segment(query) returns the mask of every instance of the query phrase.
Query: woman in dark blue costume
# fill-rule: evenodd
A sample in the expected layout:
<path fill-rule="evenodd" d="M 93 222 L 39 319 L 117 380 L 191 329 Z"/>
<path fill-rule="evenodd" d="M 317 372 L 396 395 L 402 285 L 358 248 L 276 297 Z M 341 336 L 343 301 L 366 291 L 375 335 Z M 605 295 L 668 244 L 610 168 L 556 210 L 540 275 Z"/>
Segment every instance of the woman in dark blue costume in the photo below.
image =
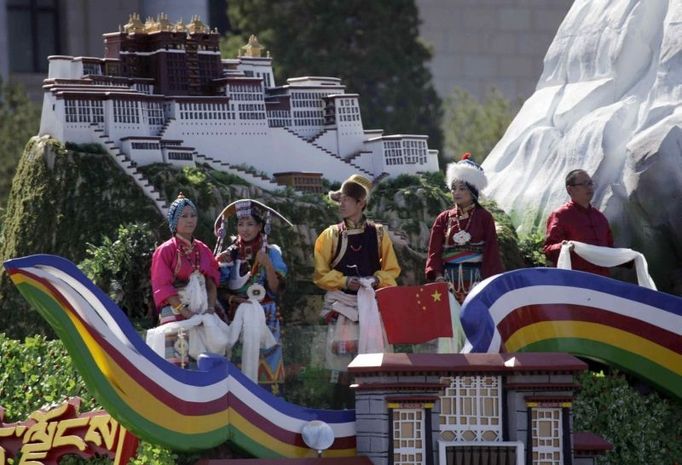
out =
<path fill-rule="evenodd" d="M 247 198 L 232 203 L 225 208 L 216 222 L 216 233 L 218 237 L 217 251 L 222 247 L 227 228 L 228 217 L 237 216 L 237 235 L 229 246 L 217 254 L 221 275 L 220 297 L 228 311 L 231 321 L 230 326 L 235 338 L 242 329 L 242 371 L 263 386 L 268 388 L 275 394 L 279 394 L 285 377 L 281 341 L 281 318 L 278 308 L 278 296 L 282 292 L 287 271 L 287 267 L 282 257 L 281 249 L 276 245 L 267 243 L 270 230 L 270 218 L 273 213 L 288 223 L 282 216 L 262 203 Z M 248 328 L 253 325 L 259 325 L 262 330 L 257 335 L 258 341 L 248 341 Z M 249 314 L 255 307 L 248 307 L 258 301 L 265 317 Z M 255 347 L 260 348 L 260 356 L 257 363 L 254 357 L 250 363 L 248 351 L 255 357 Z M 249 347 L 254 347 L 252 352 Z"/>

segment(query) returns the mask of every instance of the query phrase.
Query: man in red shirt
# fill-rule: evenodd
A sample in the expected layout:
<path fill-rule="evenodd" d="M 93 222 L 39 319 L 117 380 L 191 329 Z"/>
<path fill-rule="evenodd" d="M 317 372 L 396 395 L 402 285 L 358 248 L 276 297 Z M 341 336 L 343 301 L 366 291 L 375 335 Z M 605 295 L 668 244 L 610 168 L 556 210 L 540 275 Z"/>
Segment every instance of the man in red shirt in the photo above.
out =
<path fill-rule="evenodd" d="M 573 240 L 598 246 L 613 247 L 613 237 L 608 221 L 604 215 L 590 204 L 594 193 L 594 184 L 588 173 L 580 169 L 570 171 L 566 177 L 566 188 L 571 200 L 552 212 L 549 216 L 547 221 L 545 242 L 543 250 L 547 258 L 556 266 L 563 242 Z M 572 269 L 609 276 L 609 269 L 592 264 L 571 252 Z"/>

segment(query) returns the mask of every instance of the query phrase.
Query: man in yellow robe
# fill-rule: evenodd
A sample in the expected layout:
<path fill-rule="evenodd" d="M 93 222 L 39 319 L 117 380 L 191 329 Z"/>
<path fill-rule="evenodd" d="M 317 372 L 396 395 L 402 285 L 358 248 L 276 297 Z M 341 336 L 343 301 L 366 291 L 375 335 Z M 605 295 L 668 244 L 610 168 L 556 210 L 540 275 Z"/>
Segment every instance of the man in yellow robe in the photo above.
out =
<path fill-rule="evenodd" d="M 360 313 L 358 304 L 366 301 L 362 288 L 377 288 L 396 285 L 396 279 L 401 272 L 391 240 L 384 226 L 368 220 L 364 213 L 372 186 L 371 181 L 361 175 L 353 175 L 343 183 L 339 191 L 329 193 L 330 198 L 338 203 L 342 221 L 325 229 L 316 240 L 314 254 L 314 284 L 327 291 L 321 315 L 330 325 L 328 331 L 326 357 L 327 366 L 335 372 L 345 371 L 348 364 L 358 352 L 358 343 L 362 352 L 363 343 L 360 333 L 371 331 L 369 347 L 375 347 L 377 329 L 373 323 L 371 328 L 359 329 Z M 380 317 L 378 331 L 383 332 Z"/>

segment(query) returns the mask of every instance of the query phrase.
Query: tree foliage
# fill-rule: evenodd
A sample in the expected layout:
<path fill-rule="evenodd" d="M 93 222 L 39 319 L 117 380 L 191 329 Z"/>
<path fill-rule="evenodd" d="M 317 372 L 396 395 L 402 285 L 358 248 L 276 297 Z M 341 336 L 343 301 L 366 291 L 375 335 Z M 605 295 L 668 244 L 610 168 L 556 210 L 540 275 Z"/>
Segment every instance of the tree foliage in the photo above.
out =
<path fill-rule="evenodd" d="M 444 157 L 449 160 L 458 159 L 463 152 L 471 152 L 473 158 L 479 163 L 483 161 L 501 138 L 514 117 L 517 109 L 494 88 L 486 96 L 483 102 L 479 102 L 463 89 L 456 87 L 445 101 L 442 127 L 445 140 L 444 145 Z"/>
<path fill-rule="evenodd" d="M 29 100 L 23 87 L 13 84 L 7 84 L 0 81 L 0 209 L 5 207 L 18 161 L 29 138 L 39 131 L 40 111 L 38 106 Z"/>
<path fill-rule="evenodd" d="M 106 292 L 128 316 L 134 322 L 149 327 L 155 324 L 155 315 L 153 311 L 152 294 L 149 276 L 151 264 L 151 258 L 155 245 L 155 237 L 147 224 L 134 223 L 119 226 L 116 236 L 113 240 L 106 236 L 102 239 L 101 245 L 88 244 L 87 251 L 87 258 L 79 265 L 85 274 L 99 287 Z"/>
<path fill-rule="evenodd" d="M 29 141 L 19 163 L 8 201 L 0 243 L 0 259 L 4 260 L 39 253 L 60 255 L 76 263 L 85 259 L 86 243 L 96 243 L 103 237 L 112 235 L 120 225 L 140 221 L 155 225 L 163 222 L 153 204 L 114 163 L 108 155 L 83 153 L 66 150 L 62 145 L 47 137 L 34 137 Z M 40 316 L 19 294 L 6 273 L 0 276 L 0 330 L 18 339 L 38 333 L 52 335 L 51 329 Z"/>
<path fill-rule="evenodd" d="M 233 52 L 254 33 L 272 54 L 277 83 L 284 84 L 284 78 L 299 76 L 330 76 L 342 78 L 348 92 L 359 94 L 364 128 L 382 128 L 388 133 L 428 134 L 430 148 L 440 149 L 442 141 L 439 125 L 441 112 L 439 99 L 432 84 L 430 72 L 424 64 L 430 59 L 430 51 L 418 38 L 418 13 L 414 0 L 287 0 L 275 4 L 267 0 L 237 0 L 229 2 L 228 16 L 238 35 L 227 39 L 222 48 Z"/>

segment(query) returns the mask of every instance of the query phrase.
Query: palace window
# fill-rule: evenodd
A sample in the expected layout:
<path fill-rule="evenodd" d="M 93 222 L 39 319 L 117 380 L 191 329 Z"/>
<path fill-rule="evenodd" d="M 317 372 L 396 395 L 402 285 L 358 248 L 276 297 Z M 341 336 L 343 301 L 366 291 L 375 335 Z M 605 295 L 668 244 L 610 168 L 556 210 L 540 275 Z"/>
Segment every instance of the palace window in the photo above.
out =
<path fill-rule="evenodd" d="M 339 121 L 347 122 L 356 121 L 360 121 L 360 111 L 358 105 L 357 99 L 345 99 L 341 98 L 343 99 L 339 99 L 337 106 L 338 106 L 337 110 L 339 114 Z"/>
<path fill-rule="evenodd" d="M 180 119 L 187 120 L 191 120 L 195 119 L 202 120 L 217 120 L 234 119 L 234 114 L 229 109 L 228 105 L 225 103 L 179 103 Z"/>
<path fill-rule="evenodd" d="M 293 114 L 293 120 L 294 126 L 306 126 L 319 127 L 324 125 L 324 108 L 325 104 L 323 98 L 333 93 L 329 91 L 319 91 L 315 92 L 309 91 L 292 91 L 291 96 L 291 105 L 294 109 Z"/>
<path fill-rule="evenodd" d="M 72 122 L 78 122 L 77 104 L 75 100 L 65 100 L 65 114 L 67 123 Z"/>
<path fill-rule="evenodd" d="M 404 164 L 401 142 L 392 140 L 384 141 L 384 151 L 385 161 L 387 165 L 400 165 Z"/>
<path fill-rule="evenodd" d="M 235 101 L 263 101 L 263 92 L 261 84 L 229 84 L 229 94 L 231 99 Z"/>
<path fill-rule="evenodd" d="M 248 103 L 246 104 L 238 104 L 239 118 L 243 120 L 259 120 L 266 119 L 265 106 L 264 104 L 256 103 Z"/>
<path fill-rule="evenodd" d="M 104 121 L 103 102 L 98 100 L 76 99 L 65 100 L 65 115 L 67 123 L 75 123 L 79 122 L 94 123 L 100 123 Z"/>
<path fill-rule="evenodd" d="M 169 151 L 168 154 L 168 159 L 170 160 L 174 160 L 191 161 L 193 157 L 191 152 L 185 152 Z"/>
<path fill-rule="evenodd" d="M 90 100 L 89 103 L 90 103 L 91 113 L 92 114 L 91 118 L 91 122 L 98 123 L 104 123 L 104 115 L 103 102 L 98 100 Z"/>
<path fill-rule="evenodd" d="M 116 123 L 139 124 L 138 101 L 118 100 L 114 100 L 114 122 Z"/>
<path fill-rule="evenodd" d="M 158 150 L 160 149 L 160 145 L 158 143 L 148 142 L 132 142 L 131 145 L 132 149 L 139 150 Z"/>
<path fill-rule="evenodd" d="M 412 465 L 425 463 L 425 457 L 426 453 L 424 433 L 425 429 L 424 418 L 426 412 L 422 409 L 393 409 L 393 465 Z"/>
<path fill-rule="evenodd" d="M 406 165 L 407 164 L 424 164 L 426 161 L 427 150 L 427 146 L 426 141 L 422 140 L 408 139 L 404 139 L 402 142 L 402 147 Z"/>
<path fill-rule="evenodd" d="M 135 83 L 132 87 L 133 89 L 143 93 L 146 94 L 152 94 L 153 87 L 151 84 L 147 84 Z"/>
<path fill-rule="evenodd" d="M 284 110 L 268 110 L 268 121 L 270 127 L 287 127 L 291 126 L 291 115 L 290 111 Z"/>
<path fill-rule="evenodd" d="M 83 64 L 83 75 L 101 75 L 101 67 L 99 63 L 85 62 Z"/>
<path fill-rule="evenodd" d="M 168 88 L 168 92 L 182 92 L 187 90 L 188 86 L 187 66 L 185 53 L 165 53 L 166 61 L 166 65 Z"/>
<path fill-rule="evenodd" d="M 562 449 L 562 429 L 561 425 L 562 419 L 562 413 L 560 408 L 549 408 L 535 407 L 531 409 L 532 433 L 532 439 L 533 443 L 532 452 L 532 465 L 559 465 L 563 464 Z"/>
<path fill-rule="evenodd" d="M 463 441 L 472 442 L 490 441 L 494 442 L 502 441 L 501 398 L 501 387 L 500 376 L 459 376 L 452 379 L 450 386 L 445 389 L 445 393 L 441 398 L 441 409 L 440 422 L 441 438 L 448 441 Z"/>
<path fill-rule="evenodd" d="M 157 102 L 144 102 L 143 105 L 143 111 L 146 115 L 147 120 L 149 125 L 154 126 L 160 126 L 164 124 L 164 120 L 163 111 L 161 104 Z"/>

